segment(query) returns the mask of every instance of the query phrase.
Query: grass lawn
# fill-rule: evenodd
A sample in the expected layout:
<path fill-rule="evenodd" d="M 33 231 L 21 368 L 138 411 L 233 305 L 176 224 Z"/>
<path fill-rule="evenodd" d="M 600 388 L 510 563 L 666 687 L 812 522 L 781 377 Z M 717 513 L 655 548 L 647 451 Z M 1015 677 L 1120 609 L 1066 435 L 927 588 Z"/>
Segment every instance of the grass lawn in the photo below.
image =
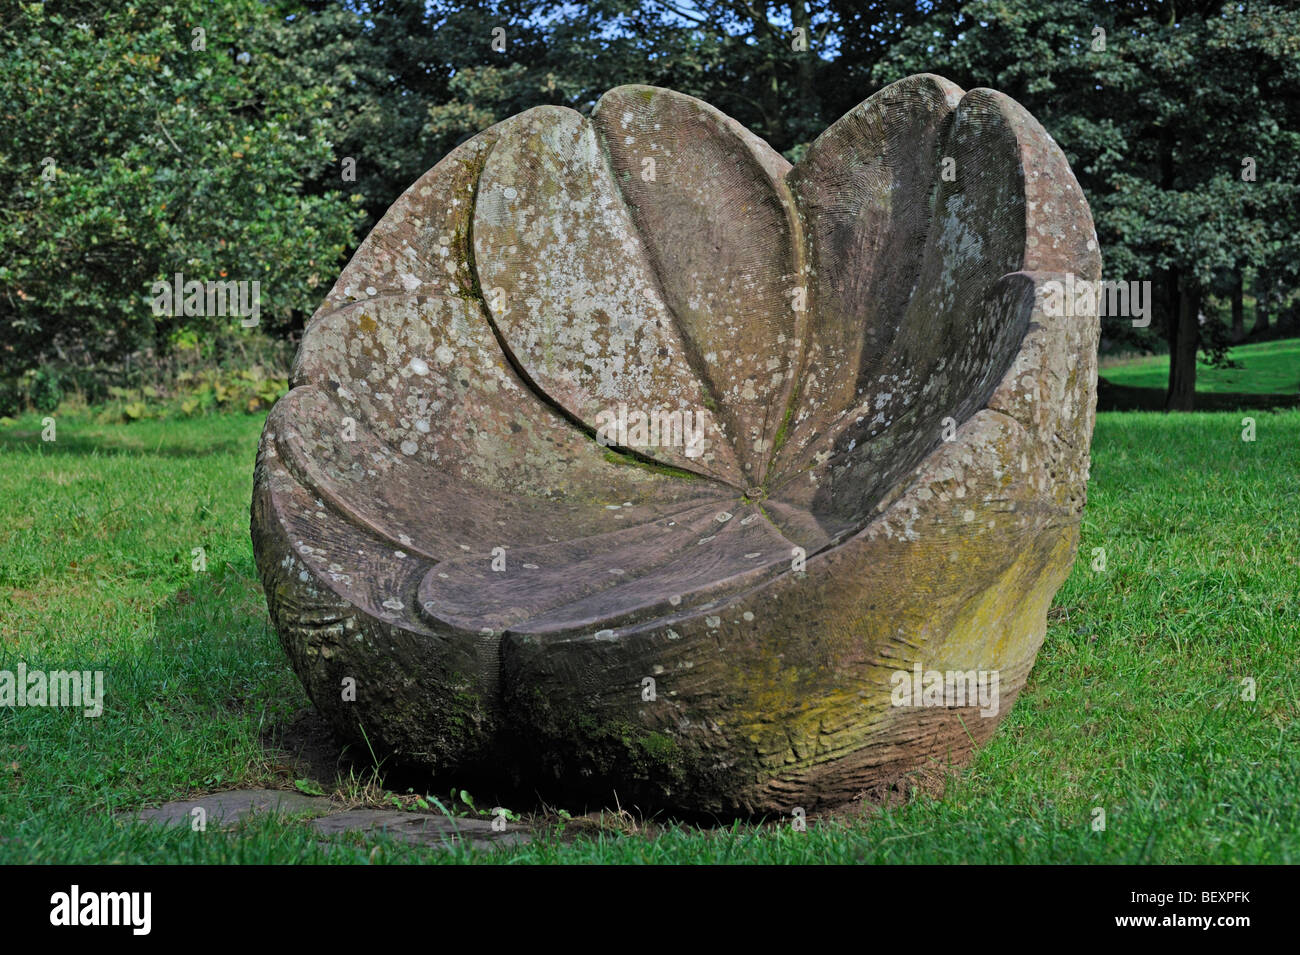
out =
<path fill-rule="evenodd" d="M 1224 369 L 1212 368 L 1198 360 L 1196 379 L 1196 392 L 1208 394 L 1294 394 L 1300 391 L 1300 339 L 1284 339 L 1253 344 L 1234 346 L 1228 356 L 1241 367 Z M 1163 391 L 1168 387 L 1169 365 L 1168 354 L 1131 359 L 1102 367 L 1100 374 L 1114 385 Z"/>
<path fill-rule="evenodd" d="M 35 415 L 0 427 L 0 668 L 105 670 L 106 710 L 97 720 L 58 708 L 0 708 L 0 863 L 485 861 L 644 862 L 1300 862 L 1300 533 L 1300 411 L 1256 411 L 1257 440 L 1244 442 L 1240 413 L 1099 414 L 1080 556 L 1050 615 L 1048 635 L 1028 685 L 992 741 L 938 798 L 923 798 L 884 813 L 810 821 L 807 833 L 787 826 L 649 827 L 652 834 L 581 830 L 552 815 L 553 831 L 529 846 L 489 853 L 414 849 L 392 841 L 324 840 L 294 818 L 255 817 L 231 833 L 159 829 L 115 821 L 112 813 L 236 786 L 291 787 L 293 775 L 262 742 L 266 728 L 281 725 L 307 703 L 271 632 L 255 576 L 248 530 L 251 469 L 261 417 L 237 416 L 105 426 L 88 418 L 60 417 L 56 443 L 43 443 Z M 1300 343 L 1271 343 L 1285 385 L 1294 389 Z M 1264 359 L 1245 347 L 1236 352 L 1260 381 Z M 206 572 L 191 570 L 196 547 L 205 548 Z M 1094 548 L 1105 548 L 1106 570 L 1094 571 Z M 1105 809 L 1105 831 L 1093 831 L 1094 808 Z M 1245 678 L 1255 680 L 1256 699 L 1242 700 Z M 1212 388 L 1219 373 L 1203 370 L 1199 384 Z M 1135 364 L 1123 374 L 1162 376 Z"/>

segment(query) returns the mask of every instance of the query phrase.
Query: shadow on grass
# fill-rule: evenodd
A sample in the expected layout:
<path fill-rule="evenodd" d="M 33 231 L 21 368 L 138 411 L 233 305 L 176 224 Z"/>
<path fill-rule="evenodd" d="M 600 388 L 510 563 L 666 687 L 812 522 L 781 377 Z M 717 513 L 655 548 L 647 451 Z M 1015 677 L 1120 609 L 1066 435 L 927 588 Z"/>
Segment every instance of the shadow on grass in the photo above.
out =
<path fill-rule="evenodd" d="M 1165 411 L 1166 390 L 1157 388 L 1144 388 L 1112 384 L 1103 377 L 1098 378 L 1097 411 Z M 1195 396 L 1195 411 L 1269 410 L 1300 407 L 1300 394 L 1270 394 L 1197 392 Z"/>
<path fill-rule="evenodd" d="M 253 746 L 254 760 L 283 782 L 306 777 L 319 783 L 327 791 L 350 772 L 358 778 L 368 777 L 368 760 L 336 738 L 322 717 L 310 706 L 271 627 L 263 592 L 250 556 L 246 559 L 222 562 L 159 605 L 154 612 L 157 637 L 154 649 L 154 669 L 173 683 L 189 705 L 225 726 L 206 725 L 200 732 L 210 733 L 212 750 Z M 203 784 L 223 789 L 228 782 L 202 780 Z M 226 738 L 232 730 L 241 740 Z"/>
<path fill-rule="evenodd" d="M 256 442 L 236 435 L 214 435 L 193 430 L 183 435 L 151 434 L 136 432 L 128 425 L 115 425 L 59 423 L 56 441 L 43 441 L 41 426 L 26 427 L 24 423 L 0 428 L 0 452 L 37 450 L 44 454 L 74 457 L 84 457 L 100 455 L 144 455 L 169 458 L 205 455 L 230 455 L 246 452 L 251 456 L 256 452 Z"/>

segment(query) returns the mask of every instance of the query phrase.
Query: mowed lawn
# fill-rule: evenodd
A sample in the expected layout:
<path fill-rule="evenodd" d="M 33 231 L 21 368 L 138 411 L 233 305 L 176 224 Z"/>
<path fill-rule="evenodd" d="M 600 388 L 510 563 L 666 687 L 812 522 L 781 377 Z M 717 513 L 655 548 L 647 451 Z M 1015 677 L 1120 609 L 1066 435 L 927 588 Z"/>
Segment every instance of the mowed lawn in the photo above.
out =
<path fill-rule="evenodd" d="M 1255 441 L 1242 441 L 1242 414 L 1102 414 L 1098 420 L 1080 556 L 1050 615 L 1048 635 L 1028 686 L 992 741 L 938 798 L 922 798 L 884 813 L 812 820 L 806 833 L 781 823 L 701 829 L 660 819 L 634 833 L 592 829 L 543 813 L 546 829 L 533 845 L 494 853 L 409 848 L 390 840 L 322 839 L 295 817 L 258 816 L 232 832 L 164 830 L 117 821 L 113 813 L 236 786 L 292 787 L 293 776 L 261 739 L 307 703 L 270 630 L 255 575 L 247 527 L 252 465 L 261 418 L 238 416 L 104 426 L 87 418 L 59 417 L 56 442 L 42 442 L 36 415 L 0 427 L 0 668 L 104 670 L 107 708 L 98 719 L 54 708 L 0 708 L 0 863 L 542 861 L 601 862 L 1300 862 L 1300 635 L 1300 411 L 1255 412 Z M 204 547 L 206 571 L 191 569 L 196 547 Z M 445 801 L 453 779 L 431 794 Z"/>
<path fill-rule="evenodd" d="M 1265 394 L 1294 395 L 1300 392 L 1300 339 L 1285 339 L 1254 344 L 1234 346 L 1228 356 L 1239 368 L 1213 368 L 1198 360 L 1196 379 L 1196 391 L 1210 394 Z M 1103 366 L 1100 375 L 1115 385 L 1164 391 L 1168 387 L 1169 365 L 1168 354 L 1136 358 Z"/>

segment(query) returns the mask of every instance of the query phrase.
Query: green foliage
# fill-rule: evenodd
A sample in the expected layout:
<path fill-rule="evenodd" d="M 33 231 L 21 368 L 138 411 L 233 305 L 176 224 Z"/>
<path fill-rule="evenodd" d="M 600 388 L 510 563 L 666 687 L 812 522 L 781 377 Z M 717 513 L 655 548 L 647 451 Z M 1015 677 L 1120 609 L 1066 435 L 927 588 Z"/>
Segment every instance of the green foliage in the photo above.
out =
<path fill-rule="evenodd" d="M 1300 13 L 1289 3 L 1206 0 L 1155 4 L 1141 0 L 805 0 L 763 5 L 721 0 L 586 0 L 561 6 L 518 0 L 53 0 L 18 4 L 0 24 L 0 195 L 0 409 L 30 406 L 30 383 L 16 377 L 39 366 L 59 372 L 58 388 L 97 396 L 103 389 L 80 373 L 221 342 L 221 352 L 245 345 L 253 334 L 228 317 L 156 317 L 149 307 L 150 285 L 173 277 L 261 283 L 261 331 L 284 338 L 320 302 L 346 255 L 398 195 L 459 142 L 499 120 L 540 104 L 560 104 L 588 113 L 604 91 L 627 82 L 668 86 L 716 104 L 795 161 L 825 127 L 885 83 L 917 71 L 941 72 L 965 87 L 992 86 L 1020 100 L 1061 143 L 1085 188 L 1096 218 L 1108 277 L 1154 282 L 1156 324 L 1143 332 L 1121 318 L 1106 323 L 1107 338 L 1146 349 L 1162 333 L 1181 366 L 1188 350 L 1173 348 L 1180 300 L 1197 307 L 1236 276 L 1260 298 L 1262 318 L 1287 301 L 1300 275 Z M 1229 337 L 1183 323 L 1212 362 L 1225 362 Z M 1246 157 L 1255 162 L 1255 181 L 1241 178 Z M 59 389 L 42 385 L 46 405 Z"/>
<path fill-rule="evenodd" d="M 14 415 L 25 409 L 27 403 L 25 392 L 16 380 L 0 378 L 0 418 L 6 418 Z"/>
<path fill-rule="evenodd" d="M 319 783 L 314 780 L 306 778 L 294 779 L 294 786 L 300 792 L 312 796 L 321 796 L 326 795 Z"/>
<path fill-rule="evenodd" d="M 28 408 L 40 412 L 54 411 L 63 399 L 65 378 L 56 368 L 46 366 L 30 370 L 19 376 L 5 380 L 0 378 L 0 416 L 14 415 Z"/>
<path fill-rule="evenodd" d="M 204 369 L 194 372 L 182 372 L 176 378 L 174 388 L 164 389 L 149 385 L 136 388 L 108 387 L 109 401 L 97 412 L 103 420 L 135 421 L 148 418 L 177 418 L 233 411 L 251 413 L 265 411 L 288 390 L 288 381 L 284 376 L 267 375 L 263 368 L 256 365 L 249 369 Z"/>
<path fill-rule="evenodd" d="M 268 53 L 286 27 L 258 0 L 140 0 L 134 3 L 24 3 L 0 24 L 0 101 L 6 135 L 0 138 L 0 194 L 6 195 L 0 233 L 0 378 L 56 357 L 78 363 L 115 360 L 142 347 L 166 350 L 170 336 L 183 327 L 205 337 L 238 319 L 213 317 L 156 317 L 150 307 L 150 284 L 179 272 L 192 279 L 261 282 L 261 322 L 269 328 L 283 327 L 322 297 L 352 241 L 358 212 L 342 193 L 307 189 L 307 183 L 330 159 L 329 130 L 319 117 L 334 90 L 327 84 L 303 81 L 293 62 Z"/>
<path fill-rule="evenodd" d="M 30 401 L 34 409 L 39 412 L 53 411 L 59 404 L 62 399 L 63 394 L 58 373 L 50 368 L 41 368 L 36 370 L 32 377 L 32 381 L 29 392 Z"/>
<path fill-rule="evenodd" d="M 538 105 L 564 105 L 588 114 L 602 93 L 622 84 L 639 83 L 673 88 L 716 104 L 781 150 L 811 141 L 831 121 L 870 92 L 858 82 L 841 82 L 846 72 L 833 56 L 833 48 L 852 46 L 857 56 L 875 55 L 882 31 L 863 27 L 864 19 L 878 12 L 900 25 L 920 18 L 915 4 L 893 1 L 850 4 L 794 3 L 789 9 L 711 0 L 690 4 L 601 0 L 562 5 L 486 0 L 392 0 L 351 5 L 281 3 L 296 18 L 280 54 L 295 60 L 306 75 L 342 82 L 326 113 L 334 135 L 336 165 L 322 184 L 339 184 L 338 161 L 347 156 L 356 160 L 357 180 L 342 187 L 363 197 L 373 222 L 411 182 L 464 139 L 505 118 Z M 796 25 L 804 28 L 810 48 L 800 52 L 792 49 Z M 852 43 L 835 34 L 854 29 Z"/>

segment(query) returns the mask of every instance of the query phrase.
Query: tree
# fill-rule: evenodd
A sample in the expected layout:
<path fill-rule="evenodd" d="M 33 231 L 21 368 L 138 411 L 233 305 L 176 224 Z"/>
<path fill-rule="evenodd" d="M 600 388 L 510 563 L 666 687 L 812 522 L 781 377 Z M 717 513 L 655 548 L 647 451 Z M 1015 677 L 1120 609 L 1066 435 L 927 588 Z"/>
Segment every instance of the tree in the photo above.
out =
<path fill-rule="evenodd" d="M 1158 320 L 1152 327 L 1163 334 L 1171 355 L 1167 409 L 1192 409 L 1198 348 L 1222 359 L 1227 336 L 1212 340 L 1197 320 L 1205 291 L 1217 271 L 1262 268 L 1294 274 L 1300 191 L 1300 11 L 1275 3 L 1226 4 L 1218 0 L 1107 3 L 1066 0 L 1003 0 L 997 3 L 952 1 L 904 33 L 873 74 L 881 83 L 924 68 L 947 74 L 962 86 L 993 86 L 1022 102 L 1062 144 L 1091 202 L 1110 279 L 1152 281 Z"/>
<path fill-rule="evenodd" d="M 330 160 L 328 134 L 318 115 L 333 91 L 327 86 L 301 82 L 292 62 L 268 53 L 283 25 L 257 0 L 232 0 L 215 6 L 198 0 L 141 0 L 129 6 L 93 2 L 22 5 L 0 27 L 0 99 L 5 131 L 0 138 L 0 191 L 7 197 L 0 225 L 0 376 L 13 375 L 59 355 L 108 362 L 143 347 L 163 348 L 187 326 L 202 336 L 229 335 L 240 319 L 156 316 L 151 306 L 151 284 L 181 273 L 188 279 L 260 283 L 260 321 L 280 327 L 324 291 L 354 235 L 356 207 L 337 191 L 308 194 L 304 183 Z"/>

